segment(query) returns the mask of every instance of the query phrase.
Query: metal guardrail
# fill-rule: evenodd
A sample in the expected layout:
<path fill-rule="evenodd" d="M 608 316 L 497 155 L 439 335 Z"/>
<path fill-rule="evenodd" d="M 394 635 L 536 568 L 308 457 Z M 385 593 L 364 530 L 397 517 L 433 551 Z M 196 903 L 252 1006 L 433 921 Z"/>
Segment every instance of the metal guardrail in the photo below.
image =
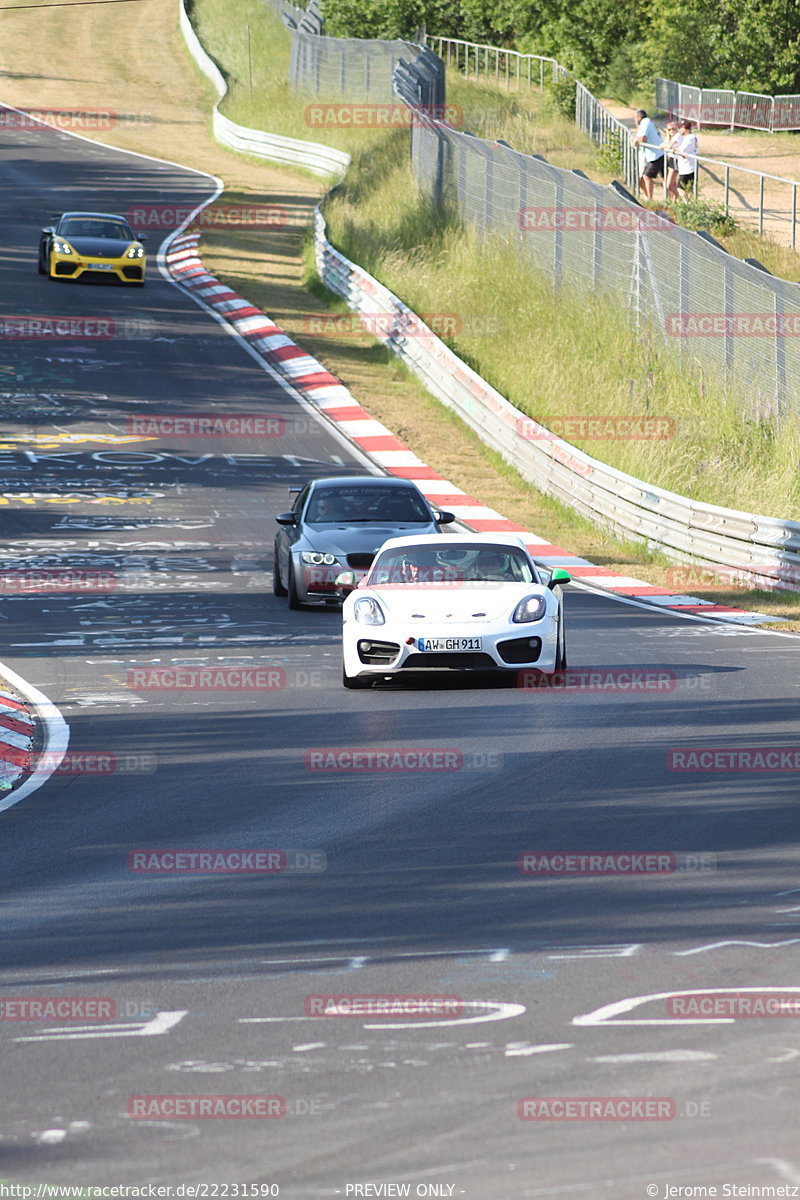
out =
<path fill-rule="evenodd" d="M 219 97 L 213 111 L 213 132 L 218 141 L 232 149 L 271 161 L 291 165 L 300 165 L 319 175 L 329 178 L 343 175 L 350 163 L 350 155 L 322 144 L 279 136 L 240 125 L 219 112 L 219 103 L 227 93 L 227 84 L 219 69 L 200 43 L 185 9 L 185 0 L 178 0 L 180 28 L 190 53 L 201 71 L 211 82 Z"/>
<path fill-rule="evenodd" d="M 552 57 L 521 53 L 517 51 L 435 35 L 426 35 L 426 41 L 447 65 L 463 71 L 467 78 L 472 78 L 473 66 L 476 81 L 483 77 L 499 85 L 502 79 L 509 90 L 514 79 L 518 88 L 525 82 L 529 88 L 536 86 L 543 91 L 547 75 L 551 81 L 568 77 L 568 72 Z M 535 78 L 538 73 L 538 84 Z"/>
<path fill-rule="evenodd" d="M 391 291 L 339 252 L 327 241 L 325 220 L 318 206 L 315 213 L 314 241 L 318 275 L 333 292 L 343 297 L 352 311 L 373 314 L 378 311 L 396 318 L 380 336 L 442 402 L 459 414 L 476 433 L 539 490 L 559 500 L 613 532 L 656 547 L 672 560 L 741 569 L 773 586 L 791 588 L 800 577 L 800 523 L 700 503 L 643 482 L 602 463 L 574 447 L 522 413 L 463 362 Z M 225 81 L 199 43 L 179 0 L 183 33 L 197 62 L 219 90 Z M 310 144 L 283 138 L 286 154 L 305 154 Z M 259 135 L 260 131 L 246 130 L 247 135 Z"/>
<path fill-rule="evenodd" d="M 326 287 L 344 299 L 352 311 L 394 317 L 376 334 L 374 319 L 369 322 L 370 332 L 377 336 L 417 375 L 441 402 L 454 411 L 531 484 L 616 534 L 647 544 L 675 561 L 740 569 L 774 587 L 792 588 L 800 578 L 800 522 L 785 521 L 698 502 L 643 482 L 604 464 L 567 443 L 521 412 L 470 368 L 391 291 L 335 249 L 327 239 L 325 220 L 318 206 L 315 216 L 314 240 L 317 270 Z"/>
<path fill-rule="evenodd" d="M 724 89 L 700 88 L 657 77 L 655 78 L 657 108 L 675 117 L 691 120 L 699 126 L 708 125 L 759 130 L 767 132 L 792 131 L 800 129 L 800 94 L 791 94 L 775 96 Z"/>

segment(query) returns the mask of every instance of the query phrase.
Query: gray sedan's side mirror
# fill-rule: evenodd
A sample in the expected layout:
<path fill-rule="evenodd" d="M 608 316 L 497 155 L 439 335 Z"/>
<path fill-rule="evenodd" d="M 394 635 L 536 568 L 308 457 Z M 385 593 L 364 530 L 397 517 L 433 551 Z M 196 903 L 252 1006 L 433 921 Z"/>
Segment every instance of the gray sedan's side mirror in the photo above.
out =
<path fill-rule="evenodd" d="M 277 514 L 275 518 L 278 524 L 282 526 L 292 526 L 297 524 L 297 515 L 293 512 L 284 512 L 286 513 Z"/>
<path fill-rule="evenodd" d="M 437 524 L 447 524 L 456 520 L 456 515 L 448 511 L 434 510 L 435 519 Z"/>

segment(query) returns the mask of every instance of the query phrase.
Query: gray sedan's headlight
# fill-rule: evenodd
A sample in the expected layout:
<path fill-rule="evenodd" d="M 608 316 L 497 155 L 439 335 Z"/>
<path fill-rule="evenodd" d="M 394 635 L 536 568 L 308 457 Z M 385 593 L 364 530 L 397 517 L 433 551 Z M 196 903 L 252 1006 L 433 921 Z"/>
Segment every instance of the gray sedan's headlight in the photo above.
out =
<path fill-rule="evenodd" d="M 311 565 L 324 565 L 328 566 L 341 565 L 338 558 L 334 555 L 329 553 L 313 552 L 301 552 L 301 559 L 303 563 Z"/>
<path fill-rule="evenodd" d="M 57 238 L 53 240 L 53 247 L 56 253 L 67 255 L 73 254 L 73 250 L 69 243 L 61 239 Z"/>
<path fill-rule="evenodd" d="M 367 625 L 383 625 L 385 622 L 384 616 L 378 603 L 370 597 L 362 597 L 355 601 L 354 610 L 355 619 L 360 623 Z"/>
<path fill-rule="evenodd" d="M 546 609 L 546 604 L 543 596 L 529 596 L 520 601 L 515 609 L 511 619 L 515 623 L 526 623 L 540 620 L 544 616 Z"/>
<path fill-rule="evenodd" d="M 132 245 L 127 252 L 126 257 L 133 259 L 136 258 L 142 258 L 144 255 L 144 250 L 142 246 Z"/>

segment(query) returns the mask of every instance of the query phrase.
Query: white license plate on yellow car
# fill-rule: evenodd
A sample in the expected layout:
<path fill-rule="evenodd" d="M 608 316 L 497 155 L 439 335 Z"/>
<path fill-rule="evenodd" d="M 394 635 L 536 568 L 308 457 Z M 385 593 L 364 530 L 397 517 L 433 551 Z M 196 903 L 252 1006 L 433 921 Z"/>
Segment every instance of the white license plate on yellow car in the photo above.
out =
<path fill-rule="evenodd" d="M 89 263 L 88 265 L 89 269 L 95 270 L 110 271 L 114 270 L 113 264 L 97 263 Z"/>
<path fill-rule="evenodd" d="M 444 638 L 418 638 L 418 650 L 425 652 L 482 652 L 482 639 L 478 637 L 446 637 Z"/>

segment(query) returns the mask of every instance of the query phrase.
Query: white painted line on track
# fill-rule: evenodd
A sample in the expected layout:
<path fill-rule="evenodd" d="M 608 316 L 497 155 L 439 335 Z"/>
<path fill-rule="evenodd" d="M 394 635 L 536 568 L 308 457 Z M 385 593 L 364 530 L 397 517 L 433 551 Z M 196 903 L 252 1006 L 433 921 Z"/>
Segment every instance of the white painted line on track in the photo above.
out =
<path fill-rule="evenodd" d="M 711 987 L 700 989 L 682 989 L 627 998 L 604 1006 L 589 1013 L 574 1017 L 571 1024 L 581 1026 L 615 1025 L 660 1026 L 716 1025 L 736 1023 L 736 1017 L 661 1018 L 641 1019 L 615 1019 L 651 1001 L 667 1000 L 673 997 L 702 996 L 753 993 L 757 994 L 776 993 L 800 993 L 800 986 L 766 986 L 758 987 L 744 986 L 740 987 Z"/>
<path fill-rule="evenodd" d="M 706 952 L 731 946 L 745 946 L 763 949 L 771 949 L 800 943 L 800 938 L 793 938 L 775 942 L 766 942 L 751 940 L 726 940 L 704 945 L 687 950 L 673 952 L 673 956 L 690 956 Z"/>
<path fill-rule="evenodd" d="M 366 1029 L 418 1029 L 436 1027 L 452 1027 L 510 1019 L 521 1015 L 527 1010 L 525 1005 L 494 1001 L 462 1001 L 461 1008 L 484 1009 L 484 1012 L 472 1017 L 451 1018 L 429 1021 L 420 1021 L 414 1018 L 410 1018 L 399 1023 L 365 1021 L 362 1027 Z M 237 1018 L 238 1023 L 254 1023 L 315 1022 L 325 1021 L 325 1017 L 304 1015 L 300 1016 Z M 347 1018 L 354 1021 L 358 1018 Z"/>
<path fill-rule="evenodd" d="M 718 1057 L 715 1053 L 699 1051 L 675 1049 L 674 1050 L 595 1056 L 590 1061 L 602 1064 L 617 1064 L 643 1062 L 697 1062 L 714 1060 Z"/>
<path fill-rule="evenodd" d="M 149 1021 L 133 1029 L 129 1024 L 112 1025 L 108 1024 L 91 1027 L 79 1027 L 81 1031 L 67 1027 L 51 1029 L 42 1034 L 19 1037 L 12 1040 L 19 1043 L 30 1042 L 56 1041 L 148 1036 L 156 1036 L 164 1034 L 177 1025 L 188 1012 L 187 1010 L 168 1012 L 161 1012 Z"/>
<path fill-rule="evenodd" d="M 509 1043 L 505 1048 L 504 1053 L 506 1057 L 526 1057 L 536 1054 L 552 1052 L 573 1048 L 574 1044 L 570 1043 L 547 1044 L 537 1045 L 530 1045 L 523 1043 Z"/>

